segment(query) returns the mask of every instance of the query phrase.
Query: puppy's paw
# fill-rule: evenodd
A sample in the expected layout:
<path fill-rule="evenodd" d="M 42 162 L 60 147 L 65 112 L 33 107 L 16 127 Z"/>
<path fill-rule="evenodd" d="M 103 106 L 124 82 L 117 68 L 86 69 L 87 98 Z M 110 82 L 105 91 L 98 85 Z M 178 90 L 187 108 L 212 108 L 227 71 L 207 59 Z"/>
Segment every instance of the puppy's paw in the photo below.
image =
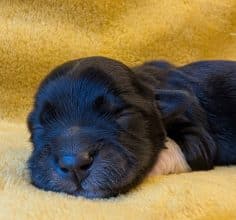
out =
<path fill-rule="evenodd" d="M 177 173 L 189 172 L 191 169 L 187 162 L 183 153 L 177 143 L 173 140 L 169 138 L 167 138 L 167 140 L 165 144 L 166 148 L 161 151 L 149 175 L 161 175 Z"/>

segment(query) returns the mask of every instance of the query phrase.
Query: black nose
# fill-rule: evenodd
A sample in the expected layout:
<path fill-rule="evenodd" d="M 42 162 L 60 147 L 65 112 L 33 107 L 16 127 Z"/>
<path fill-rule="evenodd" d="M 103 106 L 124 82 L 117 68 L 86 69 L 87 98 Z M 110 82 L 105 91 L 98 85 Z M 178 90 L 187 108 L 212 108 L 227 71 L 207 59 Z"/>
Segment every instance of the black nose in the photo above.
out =
<path fill-rule="evenodd" d="M 88 154 L 85 154 L 81 155 L 68 155 L 60 157 L 58 161 L 58 164 L 60 168 L 63 172 L 78 171 L 84 171 L 88 169 L 91 165 L 93 161 L 93 158 Z"/>

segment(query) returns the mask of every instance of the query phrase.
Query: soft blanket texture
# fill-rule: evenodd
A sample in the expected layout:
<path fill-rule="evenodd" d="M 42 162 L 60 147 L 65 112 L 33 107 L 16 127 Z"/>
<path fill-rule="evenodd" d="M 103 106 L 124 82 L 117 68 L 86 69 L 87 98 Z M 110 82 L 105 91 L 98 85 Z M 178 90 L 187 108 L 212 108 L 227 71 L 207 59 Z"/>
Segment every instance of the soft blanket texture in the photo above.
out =
<path fill-rule="evenodd" d="M 150 59 L 166 59 L 177 64 L 182 64 L 201 59 L 236 59 L 236 0 L 230 0 L 120 0 L 115 1 L 103 0 L 47 0 L 0 0 L 0 7 L 0 219 L 127 219 L 236 219 L 236 167 L 220 167 L 208 172 L 198 172 L 176 175 L 148 177 L 141 185 L 128 194 L 108 200 L 97 200 L 93 201 L 50 192 L 44 192 L 30 185 L 25 162 L 30 153 L 31 146 L 28 140 L 29 136 L 25 124 L 25 119 L 32 103 L 32 97 L 40 81 L 51 68 L 65 61 L 86 56 L 99 55 L 108 56 L 122 61 L 129 65 L 134 65 Z"/>

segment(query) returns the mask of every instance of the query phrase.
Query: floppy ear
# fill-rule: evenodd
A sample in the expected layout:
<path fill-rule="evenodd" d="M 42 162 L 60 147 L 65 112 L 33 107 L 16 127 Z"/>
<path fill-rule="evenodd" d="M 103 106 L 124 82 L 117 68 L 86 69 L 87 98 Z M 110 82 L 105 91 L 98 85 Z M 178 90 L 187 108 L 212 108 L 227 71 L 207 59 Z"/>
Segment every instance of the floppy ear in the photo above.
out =
<path fill-rule="evenodd" d="M 159 89 L 158 89 L 155 94 L 155 97 L 158 105 L 161 111 L 163 119 L 167 121 L 168 121 L 185 112 L 192 103 L 193 103 L 194 99 L 188 92 L 181 90 L 180 90 Z"/>
<path fill-rule="evenodd" d="M 55 106 L 47 101 L 44 104 L 39 116 L 40 122 L 40 124 L 44 125 L 46 123 L 51 120 L 55 119 L 56 115 L 57 117 L 57 113 L 55 107 Z"/>

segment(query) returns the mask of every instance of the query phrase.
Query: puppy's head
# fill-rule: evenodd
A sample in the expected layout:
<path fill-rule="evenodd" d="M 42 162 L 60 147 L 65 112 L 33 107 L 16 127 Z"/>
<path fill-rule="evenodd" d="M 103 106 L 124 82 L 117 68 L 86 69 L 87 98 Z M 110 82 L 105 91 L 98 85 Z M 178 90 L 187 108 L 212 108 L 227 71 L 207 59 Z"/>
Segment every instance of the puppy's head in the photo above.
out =
<path fill-rule="evenodd" d="M 60 66 L 50 73 L 42 83 L 36 95 L 34 107 L 28 118 L 28 123 L 34 148 L 31 156 L 28 162 L 32 183 L 42 189 L 69 193 L 73 195 L 80 195 L 90 198 L 114 196 L 127 191 L 138 183 L 152 167 L 159 151 L 163 148 L 165 134 L 160 115 L 155 105 L 153 92 L 135 77 L 134 73 L 125 65 L 117 61 L 101 57 L 91 57 L 69 62 Z"/>

